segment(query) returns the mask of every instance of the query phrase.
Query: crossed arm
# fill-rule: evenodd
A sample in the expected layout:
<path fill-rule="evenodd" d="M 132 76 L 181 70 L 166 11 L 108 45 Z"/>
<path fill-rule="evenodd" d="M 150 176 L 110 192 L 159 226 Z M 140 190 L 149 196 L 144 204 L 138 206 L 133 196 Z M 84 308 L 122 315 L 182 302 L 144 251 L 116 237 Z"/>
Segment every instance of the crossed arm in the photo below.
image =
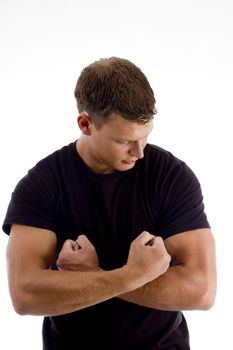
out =
<path fill-rule="evenodd" d="M 165 240 L 165 247 L 175 262 L 174 266 L 169 267 L 165 273 L 142 287 L 129 293 L 119 296 L 124 300 L 136 303 L 141 305 L 164 310 L 178 311 L 179 310 L 207 310 L 212 307 L 215 299 L 217 279 L 216 272 L 215 244 L 213 236 L 209 229 L 200 229 L 175 235 Z"/>
<path fill-rule="evenodd" d="M 209 309 L 214 302 L 216 286 L 216 273 L 214 239 L 209 229 L 191 231 L 175 235 L 163 242 L 161 238 L 152 236 L 148 232 L 144 232 L 131 244 L 127 264 L 118 269 L 107 271 L 102 270 L 99 266 L 95 249 L 85 236 L 79 236 L 78 241 L 67 241 L 63 247 L 58 260 L 58 265 L 62 271 L 53 271 L 49 269 L 56 246 L 56 236 L 52 231 L 18 225 L 13 225 L 9 241 L 7 252 L 9 287 L 13 304 L 17 312 L 21 314 L 46 315 L 57 315 L 75 311 L 101 302 L 114 297 L 118 297 L 124 300 L 149 307 L 166 310 Z M 170 257 L 177 263 L 169 268 Z"/>

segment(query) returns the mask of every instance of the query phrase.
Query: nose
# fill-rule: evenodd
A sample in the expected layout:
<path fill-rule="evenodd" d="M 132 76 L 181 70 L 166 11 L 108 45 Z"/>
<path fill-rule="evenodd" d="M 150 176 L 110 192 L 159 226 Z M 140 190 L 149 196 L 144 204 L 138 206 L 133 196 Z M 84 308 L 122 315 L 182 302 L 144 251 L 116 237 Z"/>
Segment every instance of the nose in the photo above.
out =
<path fill-rule="evenodd" d="M 132 142 L 131 147 L 129 151 L 129 153 L 130 155 L 139 159 L 143 158 L 144 154 L 144 144 L 143 144 L 139 142 Z"/>

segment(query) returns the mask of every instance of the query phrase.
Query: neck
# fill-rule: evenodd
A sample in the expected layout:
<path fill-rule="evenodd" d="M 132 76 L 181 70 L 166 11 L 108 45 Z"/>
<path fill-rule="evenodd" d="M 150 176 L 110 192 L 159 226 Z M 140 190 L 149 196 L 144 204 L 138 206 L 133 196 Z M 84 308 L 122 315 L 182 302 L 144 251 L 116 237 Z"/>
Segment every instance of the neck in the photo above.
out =
<path fill-rule="evenodd" d="M 83 135 L 77 140 L 76 145 L 76 150 L 77 152 L 84 162 L 93 172 L 101 174 L 108 174 L 113 172 L 113 170 L 106 166 L 107 165 L 102 164 L 97 160 L 99 159 L 95 159 L 94 155 L 91 153 L 87 143 L 86 137 L 87 136 Z"/>

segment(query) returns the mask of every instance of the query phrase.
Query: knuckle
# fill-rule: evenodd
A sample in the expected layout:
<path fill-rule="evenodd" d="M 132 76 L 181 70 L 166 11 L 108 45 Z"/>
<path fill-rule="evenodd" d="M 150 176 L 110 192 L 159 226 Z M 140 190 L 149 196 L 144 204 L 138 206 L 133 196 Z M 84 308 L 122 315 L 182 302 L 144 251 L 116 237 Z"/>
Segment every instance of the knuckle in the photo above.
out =
<path fill-rule="evenodd" d="M 61 258 L 58 258 L 57 263 L 57 265 L 62 266 L 63 264 L 63 262 Z"/>
<path fill-rule="evenodd" d="M 91 244 L 90 244 L 89 248 L 91 251 L 95 251 L 95 247 Z"/>
<path fill-rule="evenodd" d="M 157 243 L 162 245 L 163 244 L 163 240 L 162 237 L 158 236 L 155 237 L 155 238 L 157 242 Z"/>

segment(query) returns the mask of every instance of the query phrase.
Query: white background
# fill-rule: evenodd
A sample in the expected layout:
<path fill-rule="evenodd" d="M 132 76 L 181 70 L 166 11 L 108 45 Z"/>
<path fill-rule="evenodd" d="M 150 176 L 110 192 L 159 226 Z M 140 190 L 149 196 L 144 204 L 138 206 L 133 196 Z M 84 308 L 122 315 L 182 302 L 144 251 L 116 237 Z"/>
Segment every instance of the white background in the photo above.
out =
<path fill-rule="evenodd" d="M 73 94 L 76 81 L 82 68 L 100 57 L 119 56 L 130 59 L 140 67 L 147 76 L 155 92 L 158 111 L 153 132 L 149 141 L 164 147 L 186 162 L 194 170 L 202 185 L 206 209 L 217 242 L 218 274 L 218 292 L 215 305 L 209 312 L 195 311 L 185 313 L 189 324 L 192 350 L 231 349 L 232 325 L 227 319 L 233 310 L 231 273 L 232 237 L 232 154 L 232 127 L 230 121 L 233 115 L 233 101 L 232 97 L 233 81 L 233 0 L 131 0 L 91 0 L 0 0 L 0 150 L 1 154 L 0 215 L 2 223 L 11 193 L 19 179 L 41 158 L 77 138 L 80 134 L 76 124 L 77 111 Z M 5 254 L 7 237 L 3 232 L 0 236 L 0 349 L 7 349 L 41 350 L 41 317 L 18 316 L 13 310 L 8 293 L 6 277 Z"/>

